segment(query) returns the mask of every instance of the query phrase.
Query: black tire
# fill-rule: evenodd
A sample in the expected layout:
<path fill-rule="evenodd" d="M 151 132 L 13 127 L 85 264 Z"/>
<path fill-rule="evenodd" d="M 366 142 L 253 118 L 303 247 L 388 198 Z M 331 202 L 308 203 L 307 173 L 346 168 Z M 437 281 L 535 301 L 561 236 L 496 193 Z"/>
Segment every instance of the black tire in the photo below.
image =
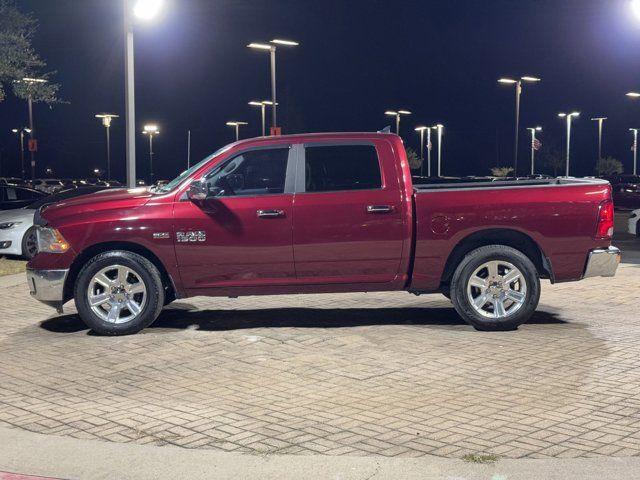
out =
<path fill-rule="evenodd" d="M 37 253 L 37 227 L 31 226 L 25 233 L 22 240 L 22 256 L 28 260 L 31 260 Z"/>
<path fill-rule="evenodd" d="M 75 304 L 81 319 L 93 332 L 103 335 L 124 335 L 136 333 L 152 324 L 159 315 L 164 304 L 164 288 L 160 273 L 154 264 L 140 255 L 126 251 L 113 251 L 100 254 L 94 257 L 83 267 L 78 276 L 74 288 L 74 296 Z M 123 323 L 112 323 L 102 318 L 92 310 L 88 300 L 88 290 L 94 276 L 104 269 L 114 265 L 119 265 L 133 270 L 146 290 L 146 300 L 140 312 L 132 319 Z"/>
<path fill-rule="evenodd" d="M 640 219 L 636 224 L 636 235 L 639 239 L 640 237 Z"/>
<path fill-rule="evenodd" d="M 528 257 L 518 250 L 504 245 L 490 245 L 478 248 L 467 254 L 457 267 L 452 278 L 450 290 L 452 303 L 460 316 L 477 330 L 486 331 L 500 331 L 515 330 L 532 316 L 538 305 L 540 294 L 540 283 L 536 268 Z M 507 262 L 516 267 L 522 273 L 522 277 L 526 286 L 526 293 L 521 306 L 512 313 L 502 318 L 489 318 L 478 312 L 469 299 L 467 287 L 474 272 L 485 264 L 492 261 Z M 485 306 L 491 302 L 490 296 Z"/>

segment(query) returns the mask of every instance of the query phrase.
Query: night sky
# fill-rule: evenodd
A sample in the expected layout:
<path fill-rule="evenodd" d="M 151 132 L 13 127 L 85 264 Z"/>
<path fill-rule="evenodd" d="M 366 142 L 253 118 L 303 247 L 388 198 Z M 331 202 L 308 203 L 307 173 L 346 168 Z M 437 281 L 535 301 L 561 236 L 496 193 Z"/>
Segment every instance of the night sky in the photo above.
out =
<path fill-rule="evenodd" d="M 246 102 L 270 98 L 268 54 L 247 49 L 246 44 L 278 37 L 300 41 L 300 47 L 278 49 L 279 122 L 285 133 L 328 131 L 373 131 L 393 122 L 383 111 L 401 108 L 414 112 L 402 121 L 401 132 L 406 144 L 418 149 L 415 125 L 440 122 L 446 126 L 443 148 L 443 174 L 448 175 L 488 174 L 491 166 L 512 164 L 514 108 L 514 87 L 497 85 L 498 76 L 535 75 L 544 79 L 540 84 L 523 86 L 520 161 L 524 174 L 529 164 L 529 136 L 524 127 L 543 125 L 543 145 L 564 151 L 564 122 L 556 116 L 559 111 L 582 111 L 573 128 L 572 175 L 592 174 L 597 155 L 596 125 L 589 118 L 606 115 L 604 153 L 622 160 L 629 172 L 632 160 L 630 127 L 640 127 L 640 101 L 634 102 L 623 95 L 630 90 L 640 90 L 640 21 L 630 15 L 627 0 L 425 0 L 421 1 L 337 0 L 165 0 L 165 12 L 157 21 L 136 26 L 136 83 L 138 132 L 146 122 L 158 122 L 162 133 L 155 143 L 156 178 L 171 178 L 185 168 L 187 130 L 192 129 L 192 161 L 233 140 L 233 130 L 224 124 L 229 120 L 249 121 L 240 136 L 258 136 L 260 129 L 259 111 Z M 21 10 L 32 12 L 41 23 L 34 44 L 62 84 L 61 95 L 70 104 L 36 106 L 35 119 L 40 138 L 39 175 L 50 166 L 58 177 L 89 176 L 93 168 L 105 168 L 104 129 L 93 115 L 105 110 L 124 115 L 124 88 L 122 2 L 118 0 L 18 0 Z M 18 173 L 17 141 L 9 129 L 27 123 L 27 103 L 10 97 L 0 105 L 0 143 L 3 174 Z M 112 126 L 112 167 L 116 178 L 124 179 L 124 117 Z M 137 135 L 138 178 L 148 174 L 147 138 Z"/>

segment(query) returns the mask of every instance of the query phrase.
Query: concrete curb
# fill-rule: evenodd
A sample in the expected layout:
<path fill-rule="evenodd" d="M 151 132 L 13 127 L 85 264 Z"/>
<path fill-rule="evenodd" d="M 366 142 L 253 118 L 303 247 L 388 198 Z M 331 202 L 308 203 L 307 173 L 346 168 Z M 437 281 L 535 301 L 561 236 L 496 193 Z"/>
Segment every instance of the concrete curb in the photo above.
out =
<path fill-rule="evenodd" d="M 640 457 L 616 458 L 606 457 L 575 459 L 535 459 L 503 460 L 491 465 L 478 465 L 457 460 L 434 457 L 409 458 L 281 455 L 256 456 L 205 450 L 190 450 L 172 446 L 155 446 L 113 443 L 44 435 L 16 429 L 0 428 L 0 471 L 77 480 L 173 479 L 177 478 L 222 480 L 227 479 L 296 480 L 300 478 L 354 480 L 406 479 L 411 480 L 527 480 L 534 479 L 557 480 L 577 479 L 584 480 L 611 480 L 636 478 L 640 468 Z"/>

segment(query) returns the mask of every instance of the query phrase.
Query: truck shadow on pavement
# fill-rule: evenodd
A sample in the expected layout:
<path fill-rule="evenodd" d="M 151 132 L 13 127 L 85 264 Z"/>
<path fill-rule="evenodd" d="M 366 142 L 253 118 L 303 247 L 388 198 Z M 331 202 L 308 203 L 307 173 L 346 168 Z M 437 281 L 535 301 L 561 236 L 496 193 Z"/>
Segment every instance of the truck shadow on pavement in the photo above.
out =
<path fill-rule="evenodd" d="M 232 310 L 197 310 L 192 305 L 185 303 L 176 303 L 164 310 L 156 321 L 148 328 L 175 330 L 193 329 L 204 331 L 223 331 L 262 328 L 341 328 L 382 325 L 410 325 L 444 327 L 470 327 L 459 317 L 453 308 L 383 308 L 379 309 L 367 308 L 326 309 L 308 308 L 291 308 Z M 89 330 L 76 314 L 58 316 L 44 321 L 39 325 L 42 329 L 56 333 L 71 333 Z M 537 311 L 527 324 L 568 324 L 565 320 L 559 318 L 557 314 L 544 311 Z"/>

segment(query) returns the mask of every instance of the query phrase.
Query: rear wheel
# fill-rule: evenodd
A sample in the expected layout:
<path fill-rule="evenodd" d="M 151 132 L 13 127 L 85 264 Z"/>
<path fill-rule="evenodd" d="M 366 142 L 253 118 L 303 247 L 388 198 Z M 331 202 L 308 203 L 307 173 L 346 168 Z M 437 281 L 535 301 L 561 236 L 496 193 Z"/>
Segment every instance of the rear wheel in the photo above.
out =
<path fill-rule="evenodd" d="M 122 335 L 135 333 L 149 326 L 158 316 L 164 304 L 164 289 L 160 274 L 155 265 L 145 258 L 132 252 L 120 251 L 101 253 L 90 260 L 79 273 L 74 290 L 75 303 L 81 318 L 94 332 L 105 335 Z"/>
<path fill-rule="evenodd" d="M 22 242 L 22 253 L 25 258 L 29 260 L 33 258 L 37 253 L 38 249 L 37 242 L 37 227 L 34 226 L 28 229 L 23 237 Z"/>
<path fill-rule="evenodd" d="M 540 284 L 536 269 L 530 259 L 520 251 L 503 245 L 491 245 L 478 248 L 467 254 L 455 270 L 451 284 L 451 299 L 456 310 L 464 320 L 478 330 L 513 330 L 530 318 L 539 304 Z"/>

